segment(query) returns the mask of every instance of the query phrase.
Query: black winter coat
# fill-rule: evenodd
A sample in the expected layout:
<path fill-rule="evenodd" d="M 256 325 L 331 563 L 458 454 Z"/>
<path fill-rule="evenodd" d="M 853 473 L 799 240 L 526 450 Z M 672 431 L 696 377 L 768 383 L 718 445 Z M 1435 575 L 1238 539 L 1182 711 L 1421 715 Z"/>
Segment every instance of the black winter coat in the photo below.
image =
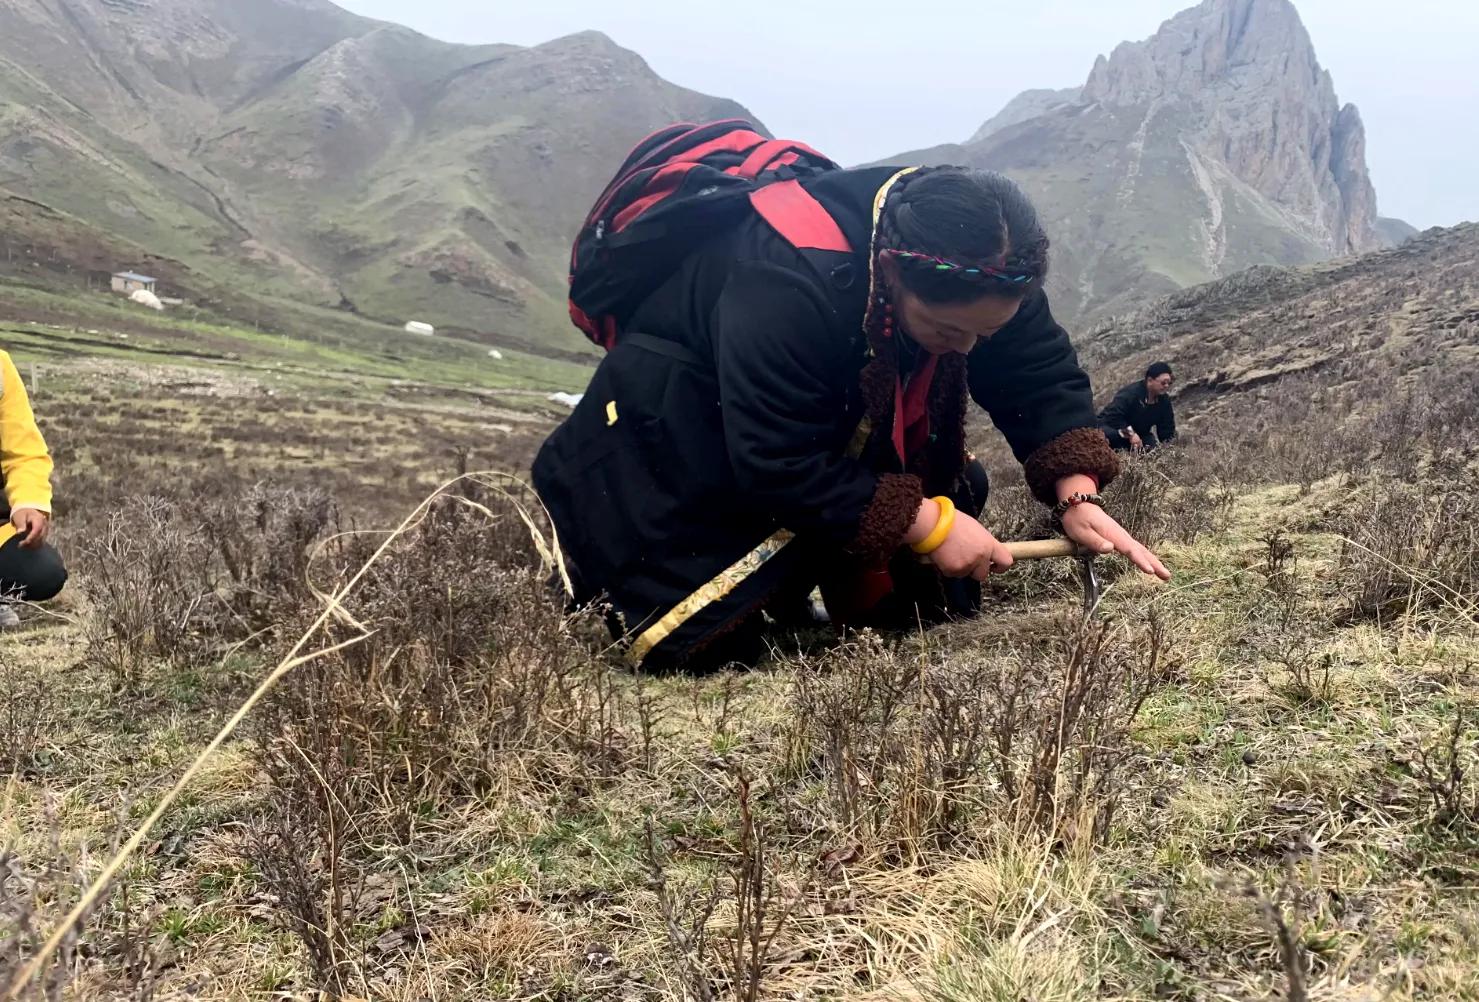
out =
<path fill-rule="evenodd" d="M 1174 410 L 1170 397 L 1164 394 L 1153 404 L 1148 403 L 1145 380 L 1138 380 L 1121 388 L 1099 416 L 1100 426 L 1108 433 L 1121 434 L 1127 426 L 1133 429 L 1147 447 L 1168 443 L 1176 437 Z"/>
<path fill-rule="evenodd" d="M 671 664 L 758 609 L 782 581 L 840 557 L 879 567 L 900 545 L 924 496 L 947 492 L 963 467 L 966 388 L 1005 435 L 1039 499 L 1052 504 L 1058 478 L 1086 472 L 1108 483 L 1118 466 L 1095 422 L 1089 381 L 1042 293 L 1032 294 L 1011 323 L 966 356 L 941 358 L 930 392 L 931 445 L 904 468 L 893 449 L 891 431 L 898 349 L 893 341 L 871 345 L 862 328 L 867 301 L 873 198 L 897 168 L 838 171 L 804 183 L 838 223 L 855 252 L 825 258 L 795 250 L 756 215 L 709 242 L 646 302 L 627 328 L 643 336 L 616 344 L 598 367 L 580 404 L 543 446 L 534 464 L 534 485 L 551 516 L 583 599 L 603 594 L 611 604 L 639 662 L 657 647 Z M 848 449 L 866 417 L 872 429 L 861 452 Z"/>

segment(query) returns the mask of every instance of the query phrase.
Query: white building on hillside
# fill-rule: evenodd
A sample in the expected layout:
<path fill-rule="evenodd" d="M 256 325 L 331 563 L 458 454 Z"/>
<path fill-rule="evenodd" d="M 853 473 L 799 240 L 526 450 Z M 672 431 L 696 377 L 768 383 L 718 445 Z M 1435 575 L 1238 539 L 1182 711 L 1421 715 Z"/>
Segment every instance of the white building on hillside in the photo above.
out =
<path fill-rule="evenodd" d="M 112 291 L 128 295 L 139 290 L 143 290 L 152 294 L 156 293 L 157 280 L 152 277 L 133 272 L 120 272 L 112 275 L 111 285 Z"/>

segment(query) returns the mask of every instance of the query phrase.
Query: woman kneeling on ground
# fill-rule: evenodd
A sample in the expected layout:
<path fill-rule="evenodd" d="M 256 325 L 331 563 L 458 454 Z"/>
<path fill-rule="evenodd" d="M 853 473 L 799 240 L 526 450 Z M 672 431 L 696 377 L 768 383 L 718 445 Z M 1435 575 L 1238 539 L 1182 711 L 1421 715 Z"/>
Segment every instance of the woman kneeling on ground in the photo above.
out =
<path fill-rule="evenodd" d="M 998 174 L 955 168 L 872 168 L 829 172 L 801 182 L 858 253 L 825 274 L 756 214 L 708 242 L 644 302 L 600 367 L 574 414 L 548 439 L 534 465 L 535 486 L 554 522 L 579 603 L 604 598 L 614 634 L 629 643 L 629 659 L 650 669 L 701 670 L 762 655 L 764 621 L 794 623 L 805 617 L 810 592 L 819 585 L 834 624 L 899 627 L 975 613 L 981 580 L 1012 565 L 1011 554 L 978 520 L 986 501 L 986 474 L 965 450 L 966 397 L 983 406 L 1022 464 L 1031 493 L 1058 513 L 1065 535 L 1095 552 L 1121 552 L 1143 571 L 1168 580 L 1166 567 L 1101 508 L 1099 493 L 1117 473 L 1118 463 L 1097 423 L 1088 379 L 1043 293 L 1049 247 L 1033 206 L 1016 185 Z"/>

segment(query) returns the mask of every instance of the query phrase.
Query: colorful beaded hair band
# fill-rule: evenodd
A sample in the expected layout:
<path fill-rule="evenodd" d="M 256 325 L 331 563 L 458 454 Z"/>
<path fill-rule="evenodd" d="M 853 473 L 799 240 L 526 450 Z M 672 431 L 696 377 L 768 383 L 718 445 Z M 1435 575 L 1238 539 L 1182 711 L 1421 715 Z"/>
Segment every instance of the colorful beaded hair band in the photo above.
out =
<path fill-rule="evenodd" d="M 935 270 L 943 272 L 957 271 L 969 275 L 979 274 L 1002 281 L 1019 284 L 1032 281 L 1033 275 L 1022 273 L 1013 273 L 983 265 L 965 265 L 922 253 L 896 249 L 885 249 L 880 253 L 895 258 L 932 264 Z"/>

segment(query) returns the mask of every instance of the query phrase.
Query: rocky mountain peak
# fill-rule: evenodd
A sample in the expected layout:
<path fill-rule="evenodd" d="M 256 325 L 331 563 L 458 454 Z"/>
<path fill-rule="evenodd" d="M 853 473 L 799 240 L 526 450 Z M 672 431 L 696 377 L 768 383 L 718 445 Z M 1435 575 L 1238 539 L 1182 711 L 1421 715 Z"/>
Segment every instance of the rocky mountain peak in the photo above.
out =
<path fill-rule="evenodd" d="M 1064 106 L 1079 103 L 1082 99 L 1082 88 L 1062 89 L 1033 89 L 1022 92 L 993 117 L 985 122 L 968 142 L 979 142 L 1002 130 Z"/>
<path fill-rule="evenodd" d="M 1024 185 L 1037 202 L 1055 245 L 1056 277 L 1049 284 L 1057 310 L 1070 318 L 1102 317 L 1134 308 L 1147 296 L 1164 294 L 1260 265 L 1301 265 L 1384 247 L 1401 236 L 1401 227 L 1378 222 L 1375 192 L 1365 162 L 1365 131 L 1355 106 L 1341 104 L 1294 5 L 1287 0 L 1206 0 L 1166 21 L 1151 38 L 1120 45 L 1096 62 L 1082 88 L 1025 91 L 984 124 L 968 142 L 904 154 L 894 160 L 963 164 L 1003 171 Z"/>
<path fill-rule="evenodd" d="M 1206 164 L 1217 164 L 1288 212 L 1293 227 L 1334 255 L 1377 249 L 1383 242 L 1376 229 L 1376 197 L 1365 165 L 1365 130 L 1355 106 L 1339 104 L 1330 75 L 1320 66 L 1308 33 L 1290 0 L 1207 0 L 1167 21 L 1151 39 L 1119 45 L 1109 58 L 1100 57 L 1083 89 L 1081 101 L 1121 109 L 1144 109 L 1145 116 L 1178 115 L 1195 124 L 1185 137 L 1191 152 Z"/>
<path fill-rule="evenodd" d="M 1245 85 L 1279 80 L 1305 93 L 1331 91 L 1329 78 L 1320 68 L 1309 36 L 1290 0 L 1208 0 L 1171 18 L 1148 40 L 1120 44 L 1108 58 L 1100 56 L 1084 88 L 1084 99 L 1114 105 L 1138 105 L 1152 100 L 1181 97 L 1231 82 Z"/>

